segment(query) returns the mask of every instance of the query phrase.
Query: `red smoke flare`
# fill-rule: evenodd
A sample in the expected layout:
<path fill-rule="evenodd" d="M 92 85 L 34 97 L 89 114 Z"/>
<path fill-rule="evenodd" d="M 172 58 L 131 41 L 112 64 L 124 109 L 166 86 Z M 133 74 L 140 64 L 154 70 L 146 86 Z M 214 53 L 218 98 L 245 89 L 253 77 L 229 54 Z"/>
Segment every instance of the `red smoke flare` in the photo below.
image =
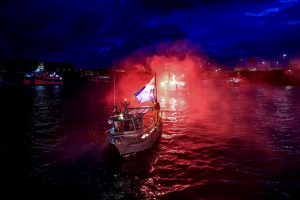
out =
<path fill-rule="evenodd" d="M 143 50 L 137 53 L 120 63 L 121 69 L 126 71 L 116 76 L 116 102 L 119 107 L 120 103 L 124 98 L 131 102 L 131 106 L 137 106 L 139 105 L 134 96 L 135 93 L 151 80 L 155 73 L 157 74 L 157 80 L 158 96 L 159 100 L 171 101 L 167 104 L 177 103 L 176 96 L 171 98 L 164 96 L 164 89 L 161 85 L 161 82 L 164 82 L 169 77 L 175 76 L 178 80 L 184 77 L 185 87 L 188 91 L 188 95 L 184 97 L 180 97 L 180 102 L 185 102 L 189 110 L 190 110 L 188 120 L 191 122 L 195 122 L 210 117 L 214 117 L 221 129 L 226 129 L 233 116 L 230 111 L 234 97 L 228 95 L 215 84 L 221 76 L 219 70 L 211 69 L 204 69 L 204 65 L 206 57 L 199 52 L 195 47 L 181 41 L 170 45 L 159 45 L 159 53 L 148 55 L 150 54 L 143 54 Z M 110 105 L 113 105 L 113 91 L 111 91 L 107 99 L 110 103 Z M 173 106 L 174 111 L 176 111 L 176 106 Z"/>

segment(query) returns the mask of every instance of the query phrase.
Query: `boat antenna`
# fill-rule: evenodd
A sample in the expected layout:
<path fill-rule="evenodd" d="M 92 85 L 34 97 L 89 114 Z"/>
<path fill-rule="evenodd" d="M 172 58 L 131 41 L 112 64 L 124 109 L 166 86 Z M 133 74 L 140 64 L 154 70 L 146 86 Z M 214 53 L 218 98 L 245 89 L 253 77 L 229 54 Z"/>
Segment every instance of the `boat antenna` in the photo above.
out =
<path fill-rule="evenodd" d="M 155 73 L 154 77 L 155 83 L 154 82 L 155 86 L 155 102 L 157 102 L 157 91 L 156 78 L 156 70 Z"/>
<path fill-rule="evenodd" d="M 114 85 L 114 109 L 116 107 L 116 103 L 115 90 L 115 75 L 114 77 L 114 81 L 113 79 Z"/>
<path fill-rule="evenodd" d="M 116 104 L 115 88 L 115 75 L 113 78 L 113 85 L 114 89 L 113 87 L 114 97 L 114 102 L 113 111 L 113 115 L 119 114 L 118 113 L 118 112 Z"/>

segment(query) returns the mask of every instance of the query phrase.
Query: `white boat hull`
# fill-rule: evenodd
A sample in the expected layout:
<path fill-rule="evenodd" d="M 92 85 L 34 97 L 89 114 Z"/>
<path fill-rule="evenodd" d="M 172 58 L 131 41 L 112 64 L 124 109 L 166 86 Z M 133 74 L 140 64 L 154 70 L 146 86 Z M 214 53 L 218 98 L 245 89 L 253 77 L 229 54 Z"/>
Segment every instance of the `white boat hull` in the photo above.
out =
<path fill-rule="evenodd" d="M 150 131 L 142 131 L 138 133 L 133 134 L 129 134 L 119 135 L 108 134 L 107 138 L 107 142 L 115 146 L 118 151 L 119 151 L 120 155 L 125 155 L 139 152 L 151 148 L 155 143 L 160 138 L 162 130 L 162 124 L 160 123 L 152 128 Z M 142 137 L 138 140 L 137 137 Z"/>

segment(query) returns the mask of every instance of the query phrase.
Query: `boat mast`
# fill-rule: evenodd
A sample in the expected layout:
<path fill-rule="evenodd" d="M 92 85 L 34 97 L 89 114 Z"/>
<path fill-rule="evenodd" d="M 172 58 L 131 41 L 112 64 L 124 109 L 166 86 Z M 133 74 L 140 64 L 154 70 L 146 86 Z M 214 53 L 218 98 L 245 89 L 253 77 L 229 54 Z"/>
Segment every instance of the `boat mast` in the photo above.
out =
<path fill-rule="evenodd" d="M 114 94 L 114 102 L 113 111 L 113 115 L 116 115 L 118 112 L 116 104 L 116 100 L 115 89 L 115 76 L 113 80 L 113 83 L 114 87 L 113 85 L 114 89 L 113 87 L 114 92 L 113 90 Z"/>
<path fill-rule="evenodd" d="M 154 77 L 155 81 L 154 85 L 155 83 L 154 87 L 155 85 L 155 102 L 157 102 L 157 91 L 156 78 L 156 73 L 155 71 L 155 76 Z"/>
<path fill-rule="evenodd" d="M 114 109 L 116 105 L 115 91 L 115 75 L 114 77 L 114 81 L 113 79 L 114 85 Z"/>

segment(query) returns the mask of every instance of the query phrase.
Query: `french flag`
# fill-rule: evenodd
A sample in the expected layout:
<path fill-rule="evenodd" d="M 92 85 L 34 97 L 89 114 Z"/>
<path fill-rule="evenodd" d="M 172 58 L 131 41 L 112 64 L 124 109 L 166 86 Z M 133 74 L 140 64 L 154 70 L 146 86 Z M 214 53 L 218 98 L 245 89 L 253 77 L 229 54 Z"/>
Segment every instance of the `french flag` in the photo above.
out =
<path fill-rule="evenodd" d="M 154 77 L 153 77 L 148 84 L 142 87 L 139 91 L 134 94 L 137 99 L 138 99 L 139 103 L 147 102 L 148 101 L 152 101 L 152 103 L 155 99 L 155 93 L 154 95 L 155 89 L 155 81 Z"/>

